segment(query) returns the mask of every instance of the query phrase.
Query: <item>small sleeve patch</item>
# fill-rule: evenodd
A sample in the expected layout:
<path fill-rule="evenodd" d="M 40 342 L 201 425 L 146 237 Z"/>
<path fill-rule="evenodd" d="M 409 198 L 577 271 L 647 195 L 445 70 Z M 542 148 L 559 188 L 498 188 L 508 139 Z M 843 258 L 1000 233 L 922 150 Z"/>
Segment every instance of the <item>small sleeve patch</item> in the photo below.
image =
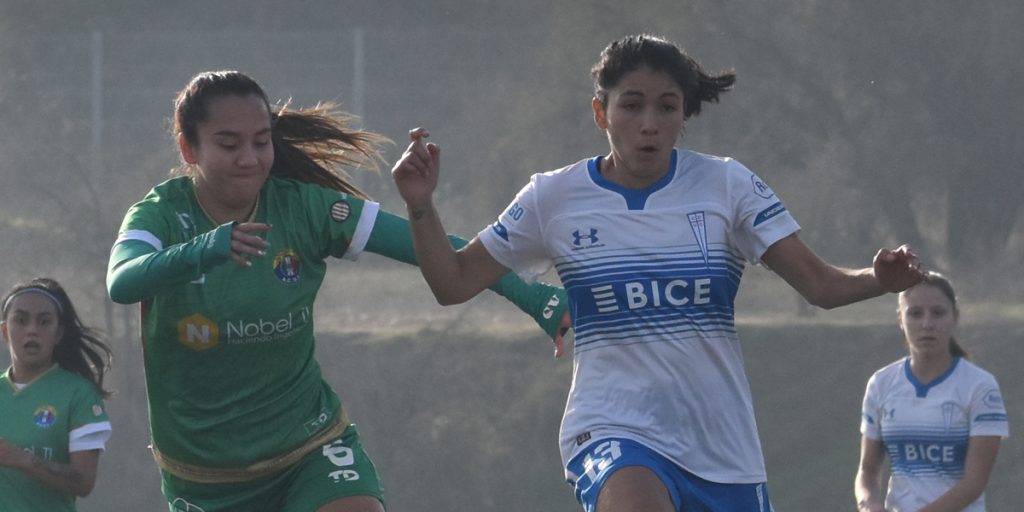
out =
<path fill-rule="evenodd" d="M 786 209 L 781 202 L 776 202 L 776 203 L 757 214 L 753 224 L 755 227 L 765 222 L 786 211 Z"/>

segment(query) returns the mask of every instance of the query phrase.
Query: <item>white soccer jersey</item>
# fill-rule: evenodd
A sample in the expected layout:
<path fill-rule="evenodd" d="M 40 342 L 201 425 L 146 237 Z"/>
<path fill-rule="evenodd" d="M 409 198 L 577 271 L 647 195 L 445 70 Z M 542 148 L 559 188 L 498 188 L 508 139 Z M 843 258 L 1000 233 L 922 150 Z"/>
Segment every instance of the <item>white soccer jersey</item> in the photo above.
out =
<path fill-rule="evenodd" d="M 734 324 L 734 300 L 746 260 L 755 263 L 770 245 L 800 229 L 779 200 L 761 180 L 735 160 L 675 150 L 668 175 L 645 190 L 627 190 L 608 181 L 599 172 L 599 158 L 583 160 L 560 170 L 535 175 L 497 222 L 478 235 L 492 256 L 528 281 L 555 267 L 569 296 L 575 334 L 574 374 L 560 433 L 561 455 L 565 464 L 590 441 L 608 437 L 623 437 L 641 442 L 703 478 L 722 483 L 756 483 L 766 479 L 748 382 Z"/>
<path fill-rule="evenodd" d="M 861 432 L 870 439 L 883 441 L 892 467 L 885 509 L 892 511 L 915 511 L 938 498 L 964 476 L 964 467 L 969 438 L 975 436 L 1008 436 L 1007 416 L 997 382 L 991 374 L 966 360 L 955 358 L 952 368 L 929 384 L 919 382 L 910 370 L 909 357 L 880 369 L 869 379 L 864 399 Z M 985 511 L 984 494 L 964 510 L 971 512 Z"/>

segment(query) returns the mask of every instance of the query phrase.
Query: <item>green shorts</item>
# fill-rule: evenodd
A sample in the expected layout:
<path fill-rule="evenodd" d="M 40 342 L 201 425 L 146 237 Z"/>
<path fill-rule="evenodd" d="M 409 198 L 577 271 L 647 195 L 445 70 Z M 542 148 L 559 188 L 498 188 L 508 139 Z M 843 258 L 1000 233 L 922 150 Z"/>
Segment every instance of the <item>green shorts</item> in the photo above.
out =
<path fill-rule="evenodd" d="M 355 496 L 371 496 L 383 501 L 383 491 L 376 469 L 361 445 L 355 424 L 348 426 L 339 438 L 308 454 L 297 462 L 279 473 L 240 483 L 215 484 L 191 482 L 162 471 L 162 491 L 168 502 L 170 512 L 216 512 L 253 511 L 309 512 L 340 498 Z"/>

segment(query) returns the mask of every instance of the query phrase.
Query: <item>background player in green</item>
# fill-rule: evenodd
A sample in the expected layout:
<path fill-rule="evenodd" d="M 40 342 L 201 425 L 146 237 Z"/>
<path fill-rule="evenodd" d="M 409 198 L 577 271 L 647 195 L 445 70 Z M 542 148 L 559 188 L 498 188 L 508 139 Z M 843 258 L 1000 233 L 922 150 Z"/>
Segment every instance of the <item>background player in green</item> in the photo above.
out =
<path fill-rule="evenodd" d="M 142 302 L 142 332 L 153 451 L 161 470 L 164 493 L 172 510 L 383 511 L 383 492 L 377 475 L 336 395 L 324 381 L 314 354 L 313 303 L 325 273 L 327 256 L 355 259 L 364 250 L 409 263 L 416 263 L 407 220 L 384 212 L 339 172 L 343 166 L 378 165 L 380 135 L 347 128 L 343 117 L 326 106 L 294 112 L 271 106 L 262 88 L 251 78 L 233 71 L 200 73 L 177 95 L 173 131 L 185 165 L 184 173 L 159 185 L 127 212 L 111 254 L 107 280 L 110 297 L 118 303 Z M 560 346 L 566 303 L 563 290 L 543 284 L 528 286 L 510 273 L 494 288 L 536 319 Z M 359 300 L 359 290 L 353 289 L 350 300 Z"/>
<path fill-rule="evenodd" d="M 67 294 L 57 282 L 45 277 L 14 286 L 3 301 L 0 331 L 10 351 L 12 365 L 0 378 L 0 492 L 0 511 L 74 511 L 76 497 L 89 496 L 95 484 L 99 457 L 112 430 L 102 400 L 109 394 L 101 387 L 111 352 L 96 331 L 82 325 Z"/>

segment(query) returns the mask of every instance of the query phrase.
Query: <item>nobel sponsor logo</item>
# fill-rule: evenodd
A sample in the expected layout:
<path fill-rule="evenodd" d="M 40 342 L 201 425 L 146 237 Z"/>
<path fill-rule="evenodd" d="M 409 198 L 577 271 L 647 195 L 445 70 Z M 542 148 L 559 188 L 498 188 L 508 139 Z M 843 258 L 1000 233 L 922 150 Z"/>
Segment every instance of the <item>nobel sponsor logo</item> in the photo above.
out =
<path fill-rule="evenodd" d="M 180 320 L 178 326 L 178 331 L 179 341 L 187 347 L 196 351 L 204 351 L 214 347 L 219 343 L 219 328 L 215 323 L 199 313 Z"/>
<path fill-rule="evenodd" d="M 222 341 L 229 344 L 244 344 L 268 342 L 288 338 L 297 330 L 305 326 L 310 320 L 310 308 L 304 308 L 297 313 L 290 313 L 281 318 L 273 319 L 238 320 L 225 322 L 223 328 L 202 315 L 198 314 L 187 317 L 178 323 L 179 341 L 193 350 L 202 351 L 215 347 Z"/>

